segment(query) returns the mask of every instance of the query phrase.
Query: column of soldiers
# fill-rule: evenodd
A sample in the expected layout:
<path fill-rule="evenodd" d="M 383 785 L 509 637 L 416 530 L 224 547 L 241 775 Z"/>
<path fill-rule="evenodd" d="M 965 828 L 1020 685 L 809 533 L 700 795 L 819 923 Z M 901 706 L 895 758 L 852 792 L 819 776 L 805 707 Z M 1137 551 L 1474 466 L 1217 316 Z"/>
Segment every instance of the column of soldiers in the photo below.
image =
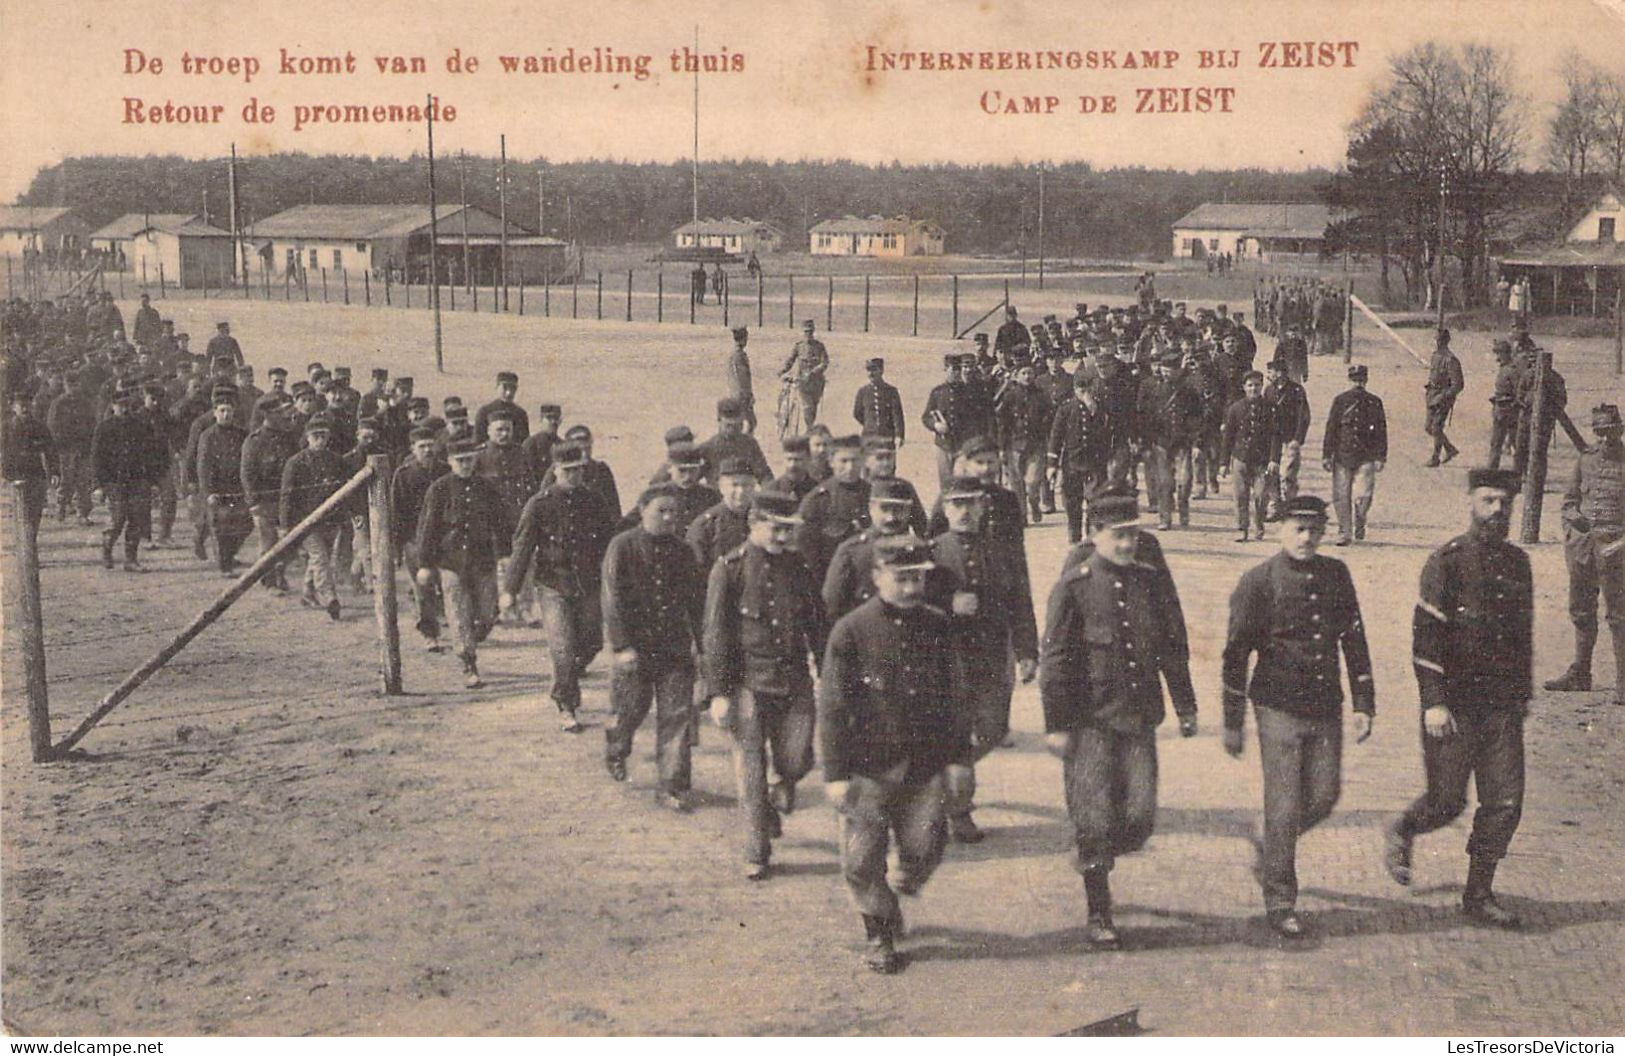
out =
<path fill-rule="evenodd" d="M 604 762 L 610 779 L 626 781 L 636 732 L 654 711 L 659 805 L 689 811 L 699 703 L 731 737 L 743 875 L 756 882 L 772 876 L 772 851 L 816 764 L 839 819 L 842 875 L 865 927 L 867 966 L 888 974 L 903 967 L 900 896 L 918 895 L 949 843 L 984 839 L 973 818 L 976 762 L 1007 741 L 1015 683 L 1036 679 L 1075 837 L 1091 946 L 1119 947 L 1109 875 L 1117 858 L 1144 846 L 1155 818 L 1156 731 L 1170 696 L 1184 736 L 1197 733 L 1197 702 L 1179 593 L 1150 526 L 1188 525 L 1190 500 L 1231 475 L 1243 537 L 1277 519 L 1281 551 L 1244 575 L 1232 598 L 1221 691 L 1225 751 L 1242 755 L 1247 700 L 1253 702 L 1266 790 L 1254 861 L 1270 927 L 1289 940 L 1310 930 L 1297 910 L 1296 839 L 1331 813 L 1339 793 L 1344 668 L 1361 741 L 1369 735 L 1376 698 L 1358 601 L 1345 565 L 1317 552 L 1329 524 L 1326 501 L 1297 491 L 1296 456 L 1308 433 L 1308 407 L 1285 362 L 1271 361 L 1269 389 L 1252 366 L 1256 345 L 1240 316 L 1157 303 L 1150 311 L 1081 306 L 1069 321 L 1024 328 L 1012 309 L 992 352 L 950 356 L 921 418 L 939 453 L 940 495 L 930 516 L 895 466 L 907 419 L 878 359 L 852 410 L 860 432 L 839 436 L 820 426 L 782 440 L 786 471 L 773 478 L 736 385 L 717 405 L 717 434 L 700 445 L 685 426 L 667 432 L 667 458 L 627 512 L 585 425 L 559 431 L 562 408 L 541 403 L 533 436 L 510 370 L 475 416 L 451 399 L 435 419 L 408 379 L 376 372 L 364 397 L 316 362 L 292 388 L 276 367 L 244 433 L 234 363 L 156 362 L 182 380 L 182 415 L 160 418 L 138 354 L 89 355 L 77 375 L 104 360 L 107 404 L 92 432 L 90 459 L 113 516 L 103 555 L 124 538 L 127 566 L 136 565 L 179 420 L 206 516 L 198 529 L 228 575 L 241 541 L 257 529 L 264 549 L 320 508 L 375 450 L 399 459 L 391 486 L 397 547 L 412 579 L 414 624 L 427 650 L 440 653 L 444 627 L 471 689 L 481 685 L 477 648 L 501 620 L 541 624 L 562 729 L 580 732 L 581 677 L 607 643 L 612 673 Z M 1477 469 L 1469 477 L 1472 529 L 1429 560 L 1414 621 L 1414 662 L 1422 699 L 1428 790 L 1388 831 L 1384 862 L 1397 881 L 1409 883 L 1411 843 L 1460 814 L 1471 775 L 1482 804 L 1470 843 L 1464 910 L 1481 924 L 1518 926 L 1490 886 L 1516 825 L 1523 789 L 1521 722 L 1530 696 L 1532 604 L 1527 557 L 1504 539 L 1518 475 Z M 1578 467 L 1566 504 L 1579 658 L 1563 689 L 1587 686 L 1600 588 L 1619 654 L 1620 427 L 1617 409 L 1597 411 L 1598 450 Z M 1363 535 L 1372 479 L 1386 457 L 1385 417 L 1359 366 L 1325 423 L 1341 545 Z M 34 418 L 26 368 L 8 391 L 7 475 L 30 482 L 61 477 L 58 443 Z M 1059 490 L 1074 547 L 1049 595 L 1043 636 L 1037 632 L 1023 533 L 1052 508 Z M 342 504 L 303 539 L 305 602 L 340 618 L 338 540 L 366 522 Z M 1144 471 L 1153 506 L 1142 513 L 1135 479 Z M 534 591 L 535 621 L 519 600 Z"/>

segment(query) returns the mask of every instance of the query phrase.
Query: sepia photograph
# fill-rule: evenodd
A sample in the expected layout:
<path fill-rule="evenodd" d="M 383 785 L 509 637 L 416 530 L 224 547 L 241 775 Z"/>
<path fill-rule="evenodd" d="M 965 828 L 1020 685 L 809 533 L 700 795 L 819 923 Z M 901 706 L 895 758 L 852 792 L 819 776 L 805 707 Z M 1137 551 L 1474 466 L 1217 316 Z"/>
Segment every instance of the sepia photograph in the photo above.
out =
<path fill-rule="evenodd" d="M 12 0 L 0 5 L 0 403 L 0 1020 L 13 1053 L 30 1040 L 116 1038 L 147 1046 L 249 1038 L 997 1037 L 1410 1039 L 1415 1050 L 1486 1053 L 1485 1038 L 1533 1039 L 1529 1053 L 1613 1053 L 1625 1013 L 1625 0 L 1096 0 L 680 0 L 196 3 L 150 6 Z"/>

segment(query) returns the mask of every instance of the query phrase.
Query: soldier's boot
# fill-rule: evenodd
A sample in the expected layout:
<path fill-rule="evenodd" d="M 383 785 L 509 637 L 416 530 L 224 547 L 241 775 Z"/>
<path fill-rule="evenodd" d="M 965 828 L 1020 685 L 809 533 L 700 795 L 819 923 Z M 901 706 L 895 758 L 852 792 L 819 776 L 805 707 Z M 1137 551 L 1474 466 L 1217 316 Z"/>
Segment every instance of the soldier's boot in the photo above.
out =
<path fill-rule="evenodd" d="M 1427 468 L 1437 468 L 1440 464 L 1440 456 L 1443 446 L 1439 437 L 1435 436 L 1432 447 L 1430 458 L 1423 464 Z"/>
<path fill-rule="evenodd" d="M 1365 540 L 1367 515 L 1369 504 L 1363 501 L 1355 503 L 1354 512 L 1354 539 Z"/>
<path fill-rule="evenodd" d="M 1460 454 L 1460 450 L 1441 432 L 1440 437 L 1444 448 L 1444 452 L 1440 459 L 1440 465 L 1450 462 Z"/>
<path fill-rule="evenodd" d="M 478 671 L 475 654 L 471 651 L 460 654 L 460 658 L 465 679 L 465 686 L 471 689 L 483 687 L 483 682 Z M 624 762 L 622 768 L 622 777 L 616 780 L 624 780 Z"/>
<path fill-rule="evenodd" d="M 1083 876 L 1088 916 L 1085 939 L 1092 948 L 1111 950 L 1121 948 L 1121 939 L 1112 921 L 1112 902 L 1109 884 L 1109 869 L 1101 864 L 1085 870 Z"/>
<path fill-rule="evenodd" d="M 794 812 L 796 800 L 796 787 L 793 781 L 778 780 L 770 783 L 768 789 L 768 798 L 770 806 L 778 813 L 782 815 L 788 815 Z"/>
<path fill-rule="evenodd" d="M 1409 886 L 1412 881 L 1412 853 L 1413 837 L 1405 819 L 1402 815 L 1384 831 L 1384 866 L 1393 880 L 1402 886 Z"/>
<path fill-rule="evenodd" d="M 895 949 L 895 924 L 884 918 L 865 914 L 863 918 L 866 934 L 866 948 L 863 958 L 864 966 L 880 974 L 896 974 L 903 966 L 903 958 Z"/>
<path fill-rule="evenodd" d="M 193 551 L 195 556 L 200 560 L 208 560 L 207 543 L 207 534 L 200 532 L 194 535 L 194 542 Z"/>
<path fill-rule="evenodd" d="M 1497 864 L 1497 860 L 1475 856 L 1470 858 L 1469 870 L 1462 903 L 1464 913 L 1475 923 L 1514 931 L 1521 927 L 1521 920 L 1516 914 L 1498 903 L 1492 891 L 1492 886 Z"/>
<path fill-rule="evenodd" d="M 1591 668 L 1595 644 L 1598 636 L 1598 628 L 1594 626 L 1575 626 L 1575 659 L 1564 674 L 1543 684 L 1545 689 L 1551 691 L 1589 691 L 1592 687 Z M 1616 640 L 1616 657 L 1618 652 Z"/>
<path fill-rule="evenodd" d="M 127 539 L 125 546 L 125 553 L 123 565 L 123 571 L 142 574 L 148 570 L 139 561 L 138 556 L 139 540 L 131 541 Z"/>
<path fill-rule="evenodd" d="M 115 540 L 113 534 L 109 531 L 103 531 L 102 536 L 102 544 L 101 549 L 103 568 L 110 570 L 114 568 L 114 559 L 113 552 Z"/>
<path fill-rule="evenodd" d="M 975 823 L 968 809 L 963 813 L 950 816 L 949 823 L 950 835 L 954 842 L 965 844 L 974 844 L 982 841 L 986 836 Z"/>

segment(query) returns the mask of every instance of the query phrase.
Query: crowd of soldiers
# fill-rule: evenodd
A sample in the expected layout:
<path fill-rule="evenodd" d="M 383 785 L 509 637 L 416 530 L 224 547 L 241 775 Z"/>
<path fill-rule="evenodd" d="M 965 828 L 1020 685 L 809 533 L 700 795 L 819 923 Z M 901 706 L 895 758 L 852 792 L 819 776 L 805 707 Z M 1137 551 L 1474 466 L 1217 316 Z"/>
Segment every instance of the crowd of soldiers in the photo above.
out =
<path fill-rule="evenodd" d="M 1345 320 L 1349 305 L 1347 290 L 1316 277 L 1283 278 L 1271 276 L 1259 284 L 1254 293 L 1254 317 L 1263 331 L 1278 340 L 1291 340 L 1292 347 L 1286 358 L 1296 360 L 1300 357 L 1339 354 L 1343 349 Z"/>
<path fill-rule="evenodd" d="M 1377 697 L 1354 583 L 1345 564 L 1321 553 L 1329 504 L 1296 488 L 1310 406 L 1282 360 L 1254 371 L 1257 344 L 1240 313 L 1079 306 L 1071 319 L 1024 326 L 1013 307 L 991 343 L 951 356 L 920 417 L 938 452 L 939 492 L 930 511 L 896 466 L 908 419 L 878 357 L 850 409 L 858 431 L 836 435 L 807 400 L 796 409 L 806 431 L 781 438 L 784 470 L 775 474 L 755 437 L 746 330 L 736 331 L 713 435 L 699 443 L 687 425 L 667 430 L 666 457 L 624 512 L 614 471 L 593 456 L 592 431 L 542 402 L 533 427 L 513 371 L 497 373 L 494 397 L 473 411 L 454 395 L 434 410 L 407 378 L 372 369 L 369 391 L 351 389 L 347 369 L 309 363 L 301 380 L 274 366 L 261 392 L 226 321 L 199 357 L 144 302 L 130 342 L 112 300 L 94 296 L 6 306 L 6 478 L 20 480 L 36 524 L 56 487 L 57 518 L 88 524 L 98 496 L 108 503 L 103 564 L 122 538 L 127 572 L 141 572 L 140 543 L 168 544 L 179 500 L 188 501 L 196 554 L 235 576 L 237 548 L 257 530 L 263 553 L 304 524 L 302 601 L 340 619 L 339 578 L 365 592 L 374 578 L 365 510 L 333 499 L 374 453 L 393 455 L 392 533 L 412 589 L 414 625 L 425 650 L 443 652 L 443 625 L 469 688 L 479 687 L 478 646 L 499 622 L 542 629 L 561 730 L 580 732 L 581 677 L 606 646 L 613 661 L 603 763 L 611 780 L 627 781 L 635 734 L 653 711 L 658 805 L 691 810 L 692 752 L 702 711 L 728 732 L 735 766 L 743 876 L 770 878 L 773 846 L 816 763 L 839 820 L 841 873 L 866 930 L 865 964 L 885 974 L 903 967 L 901 896 L 918 895 L 952 842 L 977 843 L 975 765 L 1008 739 L 1014 685 L 1035 680 L 1075 839 L 1091 947 L 1119 948 L 1109 876 L 1117 857 L 1140 850 L 1152 833 L 1156 806 L 1156 732 L 1170 697 L 1183 736 L 1197 734 L 1197 703 L 1178 588 L 1152 531 L 1189 525 L 1189 503 L 1230 475 L 1242 540 L 1278 520 L 1280 550 L 1243 575 L 1232 596 L 1220 691 L 1224 751 L 1239 758 L 1251 699 L 1266 789 L 1253 855 L 1269 926 L 1287 941 L 1303 937 L 1294 849 L 1301 834 L 1330 815 L 1340 790 L 1345 669 L 1358 741 L 1369 736 Z M 1533 592 L 1527 555 L 1505 540 L 1520 475 L 1485 468 L 1469 474 L 1469 529 L 1427 561 L 1412 623 L 1428 787 L 1388 828 L 1383 861 L 1396 882 L 1409 883 L 1412 842 L 1460 815 L 1471 776 L 1479 794 L 1462 908 L 1478 924 L 1518 927 L 1490 886 L 1516 826 L 1523 795 L 1522 721 L 1531 695 Z M 1565 509 L 1575 560 L 1592 567 L 1591 642 L 1600 581 L 1618 654 L 1622 465 L 1618 408 L 1597 410 L 1598 448 L 1582 462 Z M 1332 471 L 1339 544 L 1363 537 L 1374 475 L 1386 457 L 1386 419 L 1360 365 L 1328 414 L 1323 455 Z M 1060 494 L 1072 547 L 1038 626 L 1023 536 Z M 782 374 L 795 386 L 830 363 L 810 324 Z M 266 589 L 289 592 L 286 565 L 265 572 Z M 1142 514 L 1136 477 L 1145 472 L 1156 521 Z"/>

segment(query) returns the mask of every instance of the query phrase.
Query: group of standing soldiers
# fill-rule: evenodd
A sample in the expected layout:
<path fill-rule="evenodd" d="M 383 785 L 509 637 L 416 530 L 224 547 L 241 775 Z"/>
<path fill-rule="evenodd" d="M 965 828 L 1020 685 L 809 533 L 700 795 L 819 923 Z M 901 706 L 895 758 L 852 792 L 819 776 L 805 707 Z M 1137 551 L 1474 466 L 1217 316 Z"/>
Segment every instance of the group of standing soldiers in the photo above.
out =
<path fill-rule="evenodd" d="M 1254 316 L 1263 331 L 1279 340 L 1290 336 L 1306 345 L 1308 355 L 1330 355 L 1342 352 L 1350 293 L 1345 289 L 1316 277 L 1283 278 L 1271 276 L 1254 290 Z"/>

